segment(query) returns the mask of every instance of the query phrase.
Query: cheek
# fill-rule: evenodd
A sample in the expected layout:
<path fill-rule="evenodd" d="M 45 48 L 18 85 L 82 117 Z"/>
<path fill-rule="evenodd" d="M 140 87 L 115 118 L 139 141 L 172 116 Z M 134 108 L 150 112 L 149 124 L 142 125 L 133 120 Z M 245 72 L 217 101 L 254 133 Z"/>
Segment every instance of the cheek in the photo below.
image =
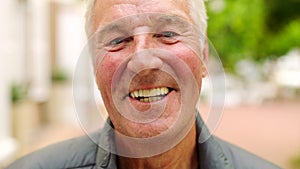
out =
<path fill-rule="evenodd" d="M 176 47 L 170 51 L 173 51 L 173 54 L 177 56 L 180 59 L 189 67 L 192 72 L 194 76 L 197 80 L 200 78 L 201 78 L 202 68 L 201 70 L 202 64 L 202 62 L 199 56 L 196 55 L 194 51 L 189 48 L 185 46 L 178 46 L 180 47 Z"/>
<path fill-rule="evenodd" d="M 175 55 L 185 63 L 189 68 L 191 72 L 192 72 L 198 86 L 197 87 L 199 91 L 200 92 L 202 81 L 202 62 L 199 56 L 196 55 L 194 51 L 189 48 L 185 46 L 180 46 L 175 48 L 171 51 L 175 52 L 173 54 Z"/>
<path fill-rule="evenodd" d="M 98 65 L 95 69 L 96 69 L 96 81 L 99 88 L 107 90 L 111 88 L 112 81 L 114 74 L 116 71 L 121 62 L 121 61 L 112 56 L 108 55 L 103 58 L 103 60 Z"/>
<path fill-rule="evenodd" d="M 192 72 L 194 77 L 197 82 L 198 88 L 199 89 L 201 88 L 202 80 L 202 71 L 201 67 L 202 63 L 200 59 L 198 58 L 200 57 L 198 57 L 192 53 L 191 55 L 186 55 L 183 59 L 183 60 L 189 67 Z"/>

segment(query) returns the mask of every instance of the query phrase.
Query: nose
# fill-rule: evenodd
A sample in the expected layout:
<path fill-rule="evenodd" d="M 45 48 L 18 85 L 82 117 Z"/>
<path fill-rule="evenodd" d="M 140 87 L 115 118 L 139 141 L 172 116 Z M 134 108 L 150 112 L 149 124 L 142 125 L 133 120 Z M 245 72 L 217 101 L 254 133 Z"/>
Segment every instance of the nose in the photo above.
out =
<path fill-rule="evenodd" d="M 163 62 L 159 57 L 157 53 L 155 50 L 153 43 L 151 39 L 152 38 L 147 35 L 138 35 L 134 37 L 134 51 L 132 56 L 129 62 L 128 63 L 127 68 L 132 71 L 132 72 L 137 73 L 143 70 L 148 69 L 159 69 L 162 67 L 163 63 Z"/>

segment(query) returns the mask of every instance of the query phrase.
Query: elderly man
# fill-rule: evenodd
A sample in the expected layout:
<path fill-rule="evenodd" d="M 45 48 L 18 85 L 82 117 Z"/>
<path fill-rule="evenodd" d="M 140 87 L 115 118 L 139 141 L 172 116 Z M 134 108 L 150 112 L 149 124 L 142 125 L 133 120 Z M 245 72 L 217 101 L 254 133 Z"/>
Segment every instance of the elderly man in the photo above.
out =
<path fill-rule="evenodd" d="M 270 169 L 278 167 L 219 139 L 209 134 L 195 107 L 199 98 L 202 80 L 207 74 L 205 63 L 208 53 L 205 36 L 206 28 L 206 16 L 203 0 L 98 0 L 90 2 L 87 15 L 87 28 L 94 67 L 96 82 L 100 91 L 109 116 L 107 122 L 101 132 L 85 137 L 74 139 L 48 147 L 24 157 L 7 168 L 27 168 L 57 169 L 62 168 L 105 168 L 110 169 L 114 168 L 127 169 L 144 168 L 167 169 L 194 169 L 198 168 L 205 169 Z M 204 135 L 208 135 L 207 139 L 200 139 Z"/>

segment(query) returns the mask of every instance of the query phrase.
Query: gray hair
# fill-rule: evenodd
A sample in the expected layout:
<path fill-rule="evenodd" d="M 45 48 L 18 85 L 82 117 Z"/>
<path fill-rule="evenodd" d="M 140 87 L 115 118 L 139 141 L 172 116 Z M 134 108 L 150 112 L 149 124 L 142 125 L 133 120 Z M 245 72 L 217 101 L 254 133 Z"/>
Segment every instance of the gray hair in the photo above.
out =
<path fill-rule="evenodd" d="M 204 2 L 204 0 L 188 0 L 189 4 L 190 11 L 190 15 L 192 18 L 196 26 L 203 35 L 206 35 L 207 23 L 207 17 L 206 10 Z M 85 28 L 87 36 L 89 39 L 91 35 L 92 37 L 93 31 L 93 26 L 92 28 L 93 22 L 92 22 L 94 14 L 93 11 L 96 0 L 87 0 L 87 4 L 86 19 Z"/>

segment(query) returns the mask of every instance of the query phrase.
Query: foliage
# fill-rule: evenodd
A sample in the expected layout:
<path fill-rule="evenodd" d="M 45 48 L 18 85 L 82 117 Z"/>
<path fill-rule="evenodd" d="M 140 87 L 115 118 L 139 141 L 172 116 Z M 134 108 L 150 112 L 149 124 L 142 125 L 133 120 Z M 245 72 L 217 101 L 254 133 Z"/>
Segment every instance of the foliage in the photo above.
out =
<path fill-rule="evenodd" d="M 266 21 L 267 27 L 269 31 L 275 32 L 279 31 L 284 28 L 284 26 L 295 19 L 300 17 L 300 1 L 298 0 L 283 0 L 285 1 L 279 0 L 265 0 L 265 5 L 267 9 L 266 12 Z"/>
<path fill-rule="evenodd" d="M 254 0 L 211 0 L 207 2 L 208 17 L 209 15 L 208 26 L 208 36 L 217 50 L 223 63 L 227 69 L 234 71 L 234 65 L 242 59 L 248 59 L 256 61 L 262 61 L 272 56 L 278 57 L 286 53 L 294 47 L 300 47 L 300 17 L 299 12 L 290 12 L 296 10 L 289 10 L 288 6 L 295 5 L 292 0 L 285 1 L 275 0 Z M 220 10 L 215 10 L 216 2 L 224 2 L 224 8 Z M 287 20 L 284 20 L 284 16 L 289 16 Z M 284 7 L 279 6 L 284 2 Z M 280 18 L 277 21 L 274 17 Z M 293 9 L 298 7 L 295 7 L 290 9 Z"/>
<path fill-rule="evenodd" d="M 55 69 L 52 73 L 52 78 L 51 76 L 52 82 L 64 82 L 68 80 L 68 77 L 67 72 L 61 69 Z"/>
<path fill-rule="evenodd" d="M 17 84 L 15 84 L 15 83 L 11 85 L 10 94 L 11 99 L 12 103 L 17 103 L 24 99 L 26 97 L 27 93 L 27 87 L 25 85 Z"/>
<path fill-rule="evenodd" d="M 296 168 L 300 168 L 300 155 L 297 156 L 296 155 L 293 159 L 292 157 L 291 163 L 292 167 L 296 169 Z"/>
<path fill-rule="evenodd" d="M 273 55 L 271 54 L 283 55 L 287 53 L 293 46 L 296 47 L 300 47 L 300 18 L 299 20 L 295 20 L 290 22 L 281 30 L 273 36 L 272 35 L 274 34 L 270 34 L 265 41 L 261 47 L 265 46 L 265 49 L 260 51 L 266 52 L 262 54 L 266 55 Z"/>

